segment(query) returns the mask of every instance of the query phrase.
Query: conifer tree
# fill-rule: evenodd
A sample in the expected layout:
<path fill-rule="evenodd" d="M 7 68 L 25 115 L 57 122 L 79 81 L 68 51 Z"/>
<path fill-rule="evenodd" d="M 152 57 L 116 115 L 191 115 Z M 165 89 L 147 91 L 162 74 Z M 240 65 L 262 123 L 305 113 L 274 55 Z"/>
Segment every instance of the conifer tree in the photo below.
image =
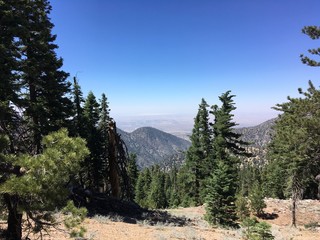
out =
<path fill-rule="evenodd" d="M 313 40 L 315 40 L 320 39 L 320 26 L 307 26 L 302 29 L 302 32 L 308 36 Z M 310 66 L 318 67 L 320 66 L 320 62 L 319 60 L 315 60 L 306 56 L 302 54 L 301 53 L 300 57 L 303 64 L 306 64 Z M 316 48 L 314 49 L 310 49 L 307 51 L 311 54 L 319 57 L 320 55 L 320 48 Z"/>
<path fill-rule="evenodd" d="M 266 206 L 264 199 L 263 191 L 262 190 L 261 185 L 259 182 L 255 182 L 252 187 L 252 188 L 249 193 L 250 206 L 251 212 L 257 216 L 261 216 L 263 214 L 263 210 Z"/>
<path fill-rule="evenodd" d="M 148 194 L 150 190 L 151 179 L 151 175 L 150 170 L 151 169 L 147 168 L 145 169 L 139 173 L 135 190 L 135 202 L 137 202 L 140 206 L 144 207 L 148 207 L 149 206 L 148 199 Z"/>
<path fill-rule="evenodd" d="M 99 115 L 99 105 L 93 93 L 90 91 L 85 101 L 84 106 L 84 110 L 83 112 L 85 124 L 85 133 L 88 147 L 90 151 L 90 156 L 86 159 L 84 164 L 85 172 L 85 179 L 88 186 L 93 189 L 98 190 L 102 180 L 102 176 L 103 172 L 101 170 L 101 163 L 100 152 L 101 148 L 100 143 L 100 137 L 98 129 Z"/>
<path fill-rule="evenodd" d="M 22 48 L 22 59 L 20 64 L 22 73 L 21 77 L 26 91 L 25 112 L 25 116 L 29 118 L 29 124 L 32 131 L 33 144 L 32 153 L 40 153 L 41 149 L 41 140 L 42 136 L 59 129 L 62 127 L 70 127 L 68 119 L 72 116 L 72 103 L 68 96 L 71 84 L 67 80 L 68 74 L 60 69 L 63 64 L 63 60 L 57 57 L 55 51 L 58 47 L 54 42 L 56 38 L 51 32 L 54 25 L 51 22 L 49 16 L 51 10 L 51 6 L 47 0 L 24 1 L 19 4 L 25 4 L 21 18 L 24 20 L 20 37 Z"/>
<path fill-rule="evenodd" d="M 247 197 L 246 196 L 243 190 L 241 190 L 237 193 L 236 197 L 235 206 L 236 206 L 237 218 L 241 221 L 243 221 L 245 218 L 250 216 L 250 214 Z"/>
<path fill-rule="evenodd" d="M 155 166 L 151 168 L 151 178 L 150 189 L 148 193 L 148 205 L 149 207 L 154 209 L 165 208 L 167 205 L 165 190 L 165 178 L 164 173 L 163 173 L 158 165 Z"/>
<path fill-rule="evenodd" d="M 139 174 L 139 173 L 136 160 L 137 158 L 136 154 L 132 154 L 132 152 L 129 156 L 128 167 L 127 165 L 128 178 L 129 176 L 131 186 L 130 187 L 132 192 L 134 193 L 138 178 Z M 134 199 L 134 194 L 133 194 L 132 198 Z"/>
<path fill-rule="evenodd" d="M 15 166 L 20 166 L 20 171 L 8 176 L 6 180 L 0 184 L 0 191 L 6 202 L 9 210 L 7 235 L 7 239 L 15 239 L 20 240 L 22 236 L 22 214 L 25 213 L 31 221 L 34 221 L 34 227 L 31 231 L 39 232 L 44 227 L 53 223 L 54 218 L 50 215 L 50 211 L 54 211 L 58 207 L 62 207 L 66 202 L 69 193 L 65 187 L 70 180 L 70 176 L 74 175 L 80 168 L 80 163 L 89 152 L 85 145 L 85 140 L 78 138 L 72 138 L 68 137 L 68 131 L 64 129 L 44 137 L 42 144 L 44 147 L 43 153 L 35 156 L 28 154 L 8 154 L 2 155 L 6 163 Z"/>
<path fill-rule="evenodd" d="M 190 139 L 191 141 L 191 145 L 186 154 L 186 167 L 190 175 L 189 179 L 192 181 L 188 183 L 190 190 L 187 194 L 189 195 L 188 198 L 191 198 L 193 202 L 197 205 L 202 204 L 204 201 L 202 194 L 202 190 L 204 189 L 204 183 L 213 168 L 212 163 L 210 156 L 211 145 L 210 138 L 211 134 L 209 128 L 209 114 L 207 109 L 208 105 L 203 98 L 199 107 L 198 112 L 194 121 L 194 125 Z"/>
<path fill-rule="evenodd" d="M 269 146 L 269 147 L 267 159 L 269 160 L 266 166 L 264 166 L 262 173 L 262 181 L 264 193 L 265 196 L 275 198 L 284 199 L 288 196 L 287 185 L 288 174 L 286 164 L 282 161 L 270 160 L 273 158 L 269 155 L 273 153 L 270 150 L 270 146 L 272 149 L 272 145 Z"/>
<path fill-rule="evenodd" d="M 21 57 L 19 49 L 19 45 L 15 39 L 18 33 L 18 29 L 20 18 L 16 19 L 18 8 L 18 1 L 1 1 L 0 4 L 0 70 L 0 123 L 1 131 L 6 132 L 7 135 L 13 130 L 14 126 L 15 111 L 12 107 L 13 104 L 18 108 L 21 103 L 21 98 L 18 94 L 21 87 L 21 83 L 19 80 L 19 61 Z"/>
<path fill-rule="evenodd" d="M 167 202 L 169 207 L 175 207 L 179 206 L 180 202 L 179 192 L 180 188 L 180 186 L 178 186 L 178 168 L 175 164 L 170 171 L 166 174 L 165 183 L 166 196 Z"/>
<path fill-rule="evenodd" d="M 248 196 L 249 193 L 253 186 L 255 182 L 261 182 L 261 175 L 262 175 L 260 167 L 255 165 L 254 163 L 246 162 L 241 162 L 241 166 L 239 170 L 238 177 L 239 175 L 239 191 L 240 191 L 245 195 L 243 196 Z"/>
<path fill-rule="evenodd" d="M 222 160 L 218 160 L 216 166 L 210 179 L 208 185 L 208 194 L 206 200 L 206 212 L 205 217 L 207 221 L 214 225 L 228 226 L 232 226 L 237 218 L 236 214 L 235 197 L 236 192 L 235 185 L 234 171 L 230 171 L 230 166 L 226 162 Z"/>
<path fill-rule="evenodd" d="M 57 47 L 54 43 L 56 36 L 50 34 L 53 26 L 48 16 L 51 10 L 49 2 L 45 0 L 34 0 L 30 1 L 22 0 L 5 0 L 0 2 L 0 51 L 1 55 L 0 80 L 0 109 L 1 133 L 5 133 L 9 140 L 9 144 L 6 148 L 6 154 L 14 153 L 18 155 L 23 153 L 40 154 L 42 150 L 41 138 L 48 133 L 59 129 L 64 126 L 69 126 L 69 121 L 72 109 L 71 102 L 68 98 L 70 84 L 66 80 L 68 74 L 61 70 L 63 60 L 57 57 L 55 51 Z M 18 194 L 5 193 L 4 197 L 8 210 L 8 233 L 12 238 L 19 239 L 21 235 L 21 216 L 19 209 L 24 201 Z M 15 162 L 6 163 L 7 169 L 0 169 L 6 174 L 22 174 L 18 171 L 12 172 L 12 169 L 23 169 Z"/>
<path fill-rule="evenodd" d="M 222 103 L 221 107 L 214 105 L 211 112 L 214 116 L 214 123 L 212 124 L 213 132 L 213 140 L 212 144 L 213 150 L 213 155 L 216 165 L 208 185 L 208 194 L 206 200 L 207 205 L 206 209 L 207 211 L 206 216 L 209 221 L 210 222 L 217 225 L 232 225 L 236 218 L 236 206 L 235 208 L 236 195 L 238 184 L 239 156 L 244 156 L 249 155 L 243 146 L 248 144 L 241 140 L 241 135 L 234 132 L 233 129 L 237 124 L 233 121 L 233 115 L 231 112 L 236 109 L 233 99 L 234 95 L 230 95 L 230 91 L 225 92 L 227 93 L 222 94 L 219 98 Z"/>
<path fill-rule="evenodd" d="M 297 200 L 302 197 L 309 184 L 314 181 L 315 176 L 320 173 L 320 167 L 318 154 L 319 150 L 319 140 L 320 112 L 318 107 L 320 100 L 320 91 L 315 88 L 310 80 L 308 89 L 305 93 L 299 88 L 299 93 L 303 96 L 300 98 L 292 98 L 288 97 L 288 102 L 276 105 L 275 109 L 282 112 L 275 126 L 276 133 L 269 146 L 268 153 L 269 163 L 265 175 L 268 185 L 266 186 L 285 195 L 291 195 L 292 201 L 292 225 L 296 226 L 296 208 Z M 317 26 L 306 26 L 301 31 L 312 39 L 316 40 L 320 38 L 320 28 Z M 320 66 L 320 62 L 310 58 L 301 54 L 300 56 L 302 63 L 312 66 Z M 285 184 L 279 186 L 272 176 L 275 168 L 281 175 L 281 179 L 276 178 Z M 307 50 L 310 54 L 320 56 L 320 48 Z"/>
<path fill-rule="evenodd" d="M 108 177 L 109 150 L 108 148 L 109 144 L 109 137 L 108 133 L 109 129 L 109 124 L 111 119 L 110 115 L 110 111 L 106 95 L 103 93 L 100 101 L 99 118 L 98 129 L 99 133 L 100 145 L 100 164 L 101 178 L 102 182 L 99 184 L 101 185 L 103 190 L 105 190 L 109 180 Z"/>
<path fill-rule="evenodd" d="M 306 93 L 300 89 L 299 91 L 303 97 L 301 98 L 288 98 L 288 102 L 278 105 L 274 108 L 282 112 L 275 126 L 275 135 L 269 147 L 269 164 L 278 164 L 278 166 L 284 168 L 280 170 L 283 173 L 287 196 L 291 196 L 292 200 L 292 225 L 296 224 L 295 212 L 297 200 L 302 197 L 307 185 L 310 181 L 314 181 L 315 176 L 319 173 L 320 168 L 318 152 L 320 151 L 319 145 L 320 139 L 320 135 L 319 131 L 320 127 L 320 111 L 318 107 L 320 100 L 320 90 L 317 90 L 310 80 L 308 89 Z"/>
<path fill-rule="evenodd" d="M 192 192 L 197 190 L 194 189 L 195 185 L 189 184 L 195 181 L 194 179 L 194 175 L 189 174 L 189 170 L 187 166 L 183 165 L 179 170 L 177 174 L 177 182 L 178 190 L 177 192 L 178 196 L 179 204 L 184 207 L 195 206 L 196 204 L 192 194 Z"/>
<path fill-rule="evenodd" d="M 83 102 L 84 104 L 83 94 L 81 90 L 81 88 L 78 81 L 76 77 L 74 77 L 73 80 L 74 80 L 73 85 L 72 98 L 73 96 L 73 115 L 74 113 L 73 122 L 73 135 L 78 136 L 85 137 L 85 129 L 83 111 Z"/>

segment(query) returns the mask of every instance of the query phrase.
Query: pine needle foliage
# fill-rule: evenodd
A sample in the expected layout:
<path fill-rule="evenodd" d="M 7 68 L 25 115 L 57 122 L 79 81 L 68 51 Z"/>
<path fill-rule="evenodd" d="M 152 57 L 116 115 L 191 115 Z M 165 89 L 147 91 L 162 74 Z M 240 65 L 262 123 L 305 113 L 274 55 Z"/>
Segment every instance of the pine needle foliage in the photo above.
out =
<path fill-rule="evenodd" d="M 303 193 L 308 185 L 309 181 L 314 181 L 315 177 L 320 172 L 319 156 L 318 154 L 320 150 L 319 146 L 320 140 L 320 111 L 319 107 L 320 97 L 320 91 L 314 87 L 310 80 L 308 89 L 305 93 L 300 89 L 301 98 L 288 98 L 288 102 L 278 105 L 274 108 L 282 112 L 275 126 L 275 135 L 269 147 L 269 163 L 266 168 L 277 166 L 281 168 L 278 171 L 283 173 L 283 181 L 285 186 L 283 195 L 293 198 L 292 214 L 293 218 L 292 221 L 295 226 L 295 206 L 298 199 L 303 197 Z M 276 185 L 268 185 L 271 187 L 275 186 L 278 189 L 282 189 Z M 271 192 L 279 190 L 266 189 Z M 273 174 L 270 170 L 266 173 Z M 271 177 L 266 176 L 270 179 Z"/>
<path fill-rule="evenodd" d="M 211 112 L 214 116 L 214 123 L 212 124 L 213 132 L 213 139 L 212 143 L 213 153 L 213 159 L 215 163 L 215 167 L 207 187 L 206 208 L 206 218 L 211 224 L 225 226 L 227 227 L 236 225 L 235 221 L 237 218 L 235 202 L 236 202 L 236 195 L 238 187 L 238 176 L 240 160 L 239 156 L 249 156 L 244 147 L 247 143 L 241 140 L 241 135 L 234 132 L 233 129 L 237 124 L 233 121 L 233 112 L 236 108 L 233 99 L 236 96 L 229 94 L 232 92 L 228 91 L 219 97 L 219 98 L 222 103 L 221 107 L 214 105 Z"/>
<path fill-rule="evenodd" d="M 249 218 L 244 219 L 241 225 L 244 229 L 243 232 L 243 236 L 245 240 L 272 240 L 276 238 L 272 235 L 271 229 L 271 225 L 263 221 L 262 222 L 258 222 L 256 218 L 251 218 L 247 217 Z"/>
<path fill-rule="evenodd" d="M 209 119 L 208 104 L 203 98 L 199 106 L 198 112 L 194 120 L 194 126 L 190 137 L 191 145 L 186 154 L 186 172 L 189 176 L 185 178 L 189 180 L 188 185 L 189 191 L 186 191 L 187 196 L 182 197 L 184 198 L 188 198 L 197 205 L 200 205 L 204 203 L 204 196 L 203 192 L 206 180 L 210 175 L 213 168 L 213 163 L 211 158 L 211 131 L 209 127 Z"/>
<path fill-rule="evenodd" d="M 69 181 L 71 176 L 76 174 L 80 168 L 80 164 L 89 153 L 84 140 L 80 138 L 74 138 L 68 137 L 68 132 L 65 128 L 57 132 L 54 132 L 44 137 L 42 143 L 44 147 L 43 153 L 35 156 L 26 154 L 18 155 L 7 155 L 7 159 L 11 164 L 21 166 L 21 168 L 25 169 L 25 173 L 21 176 L 11 175 L 5 182 L 0 185 L 0 193 L 20 196 L 25 202 L 23 208 L 28 211 L 33 210 L 53 210 L 58 206 L 64 204 L 69 194 L 65 186 Z"/>

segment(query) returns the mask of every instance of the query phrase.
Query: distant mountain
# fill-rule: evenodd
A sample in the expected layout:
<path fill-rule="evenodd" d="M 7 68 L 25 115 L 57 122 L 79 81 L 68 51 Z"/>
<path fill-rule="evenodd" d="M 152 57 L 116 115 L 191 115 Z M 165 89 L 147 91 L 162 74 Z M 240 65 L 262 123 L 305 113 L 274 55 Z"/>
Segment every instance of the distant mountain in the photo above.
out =
<path fill-rule="evenodd" d="M 166 158 L 175 154 L 181 151 L 185 151 L 192 144 L 188 141 L 173 135 L 151 127 L 141 127 L 130 133 L 118 129 L 118 132 L 125 143 L 126 143 L 129 153 L 135 153 L 137 156 L 137 162 L 140 168 L 148 167 L 161 162 Z"/>
<path fill-rule="evenodd" d="M 137 156 L 137 164 L 142 168 L 151 166 L 158 163 L 160 164 L 168 160 L 171 156 L 188 149 L 191 144 L 189 141 L 174 135 L 162 131 L 152 127 L 141 127 L 130 133 L 124 131 L 118 128 L 118 132 L 125 143 L 126 143 L 129 153 L 135 153 Z M 272 127 L 275 123 L 275 119 L 271 119 L 256 126 L 250 127 L 244 127 L 235 129 L 236 132 L 242 134 L 242 139 L 247 142 L 251 143 L 249 150 L 256 156 L 249 160 L 259 164 L 265 164 L 266 146 L 270 143 L 273 132 Z"/>
<path fill-rule="evenodd" d="M 266 163 L 266 159 L 267 147 L 268 145 L 271 141 L 274 130 L 271 128 L 275 125 L 276 118 L 274 118 L 253 127 L 247 127 L 239 128 L 235 130 L 238 133 L 242 134 L 242 139 L 245 141 L 250 143 L 250 147 L 248 148 L 249 152 L 253 153 L 253 157 L 248 160 L 252 162 L 257 165 L 263 165 Z"/>
<path fill-rule="evenodd" d="M 258 147 L 263 147 L 267 145 L 270 143 L 273 132 L 272 126 L 275 124 L 276 118 L 274 118 L 260 124 L 256 126 L 239 128 L 235 129 L 236 132 L 242 134 L 242 139 L 247 142 L 251 143 L 251 146 Z"/>

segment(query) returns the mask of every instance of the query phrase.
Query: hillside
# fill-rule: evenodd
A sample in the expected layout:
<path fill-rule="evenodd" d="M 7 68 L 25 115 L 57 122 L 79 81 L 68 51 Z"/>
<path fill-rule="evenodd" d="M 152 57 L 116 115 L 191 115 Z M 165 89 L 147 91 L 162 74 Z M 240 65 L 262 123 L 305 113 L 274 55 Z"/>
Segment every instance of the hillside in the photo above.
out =
<path fill-rule="evenodd" d="M 205 211 L 204 206 L 186 208 L 168 209 L 167 211 L 157 212 L 157 215 L 148 213 L 143 213 L 144 218 L 139 218 L 128 217 L 113 213 L 102 215 L 95 215 L 86 219 L 83 225 L 87 230 L 85 239 L 101 239 L 120 240 L 124 239 L 135 240 L 147 240 L 152 239 L 156 240 L 165 239 L 202 239 L 204 240 L 215 239 L 238 240 L 243 239 L 242 229 L 224 229 L 210 226 L 203 218 Z M 298 228 L 291 227 L 291 219 L 290 200 L 265 199 L 267 206 L 264 210 L 267 217 L 263 219 L 259 219 L 259 221 L 265 221 L 272 225 L 271 230 L 276 240 L 284 239 L 307 240 L 318 240 L 320 228 L 318 223 L 320 220 L 320 202 L 316 200 L 303 200 L 299 201 L 297 213 L 298 219 Z M 51 240 L 55 239 L 64 240 L 70 239 L 62 224 L 57 229 L 51 228 L 48 232 L 49 235 L 45 235 L 43 239 Z M 5 228 L 5 223 L 0 223 L 0 234 Z M 35 235 L 30 234 L 29 239 L 37 239 Z"/>
<path fill-rule="evenodd" d="M 138 166 L 142 168 L 150 166 L 161 162 L 165 158 L 175 154 L 181 151 L 185 151 L 190 145 L 190 142 L 188 141 L 173 135 L 151 127 L 142 127 L 130 133 L 118 129 L 118 132 L 125 143 L 126 143 L 129 153 L 135 153 L 137 156 L 137 160 Z"/>
<path fill-rule="evenodd" d="M 251 146 L 257 147 L 259 148 L 264 147 L 271 141 L 271 137 L 273 132 L 272 127 L 275 124 L 276 118 L 274 118 L 260 124 L 256 126 L 250 127 L 237 128 L 235 131 L 238 133 L 242 134 L 242 139 L 247 142 L 251 143 Z"/>
<path fill-rule="evenodd" d="M 275 124 L 276 118 L 275 118 L 264 122 L 256 126 L 250 127 L 239 128 L 235 130 L 238 133 L 242 134 L 242 139 L 245 141 L 250 143 L 249 150 L 249 152 L 253 153 L 253 157 L 248 160 L 252 162 L 257 165 L 264 165 L 266 162 L 267 145 L 270 143 L 272 137 L 273 131 L 272 126 Z"/>
<path fill-rule="evenodd" d="M 148 167 L 162 162 L 167 158 L 179 152 L 184 151 L 189 147 L 191 143 L 184 139 L 157 129 L 152 127 L 141 127 L 130 133 L 124 131 L 118 128 L 118 132 L 125 143 L 126 143 L 129 153 L 135 153 L 137 156 L 137 162 L 140 168 Z M 273 133 L 272 127 L 274 124 L 276 119 L 271 119 L 256 126 L 239 128 L 235 129 L 236 132 L 242 134 L 242 139 L 252 144 L 250 146 L 250 151 L 254 153 L 255 157 L 251 159 L 258 164 L 263 163 L 265 156 L 267 144 L 271 141 L 272 131 Z"/>

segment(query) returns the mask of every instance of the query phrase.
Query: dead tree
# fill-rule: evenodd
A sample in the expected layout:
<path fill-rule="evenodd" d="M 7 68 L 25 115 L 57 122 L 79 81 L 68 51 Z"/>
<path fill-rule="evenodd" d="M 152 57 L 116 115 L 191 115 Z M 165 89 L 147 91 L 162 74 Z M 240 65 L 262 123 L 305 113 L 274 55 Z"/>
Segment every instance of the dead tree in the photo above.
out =
<path fill-rule="evenodd" d="M 130 180 L 127 173 L 127 163 L 129 159 L 127 149 L 125 144 L 122 140 L 119 134 L 117 133 L 116 124 L 114 121 L 110 121 L 108 130 L 109 144 L 108 148 L 109 154 L 109 176 L 111 188 L 111 195 L 116 198 L 125 198 L 130 199 L 132 195 L 130 184 Z"/>
<path fill-rule="evenodd" d="M 111 188 L 111 192 L 112 196 L 116 198 L 120 198 L 120 183 L 119 172 L 117 164 L 118 154 L 117 143 L 117 139 L 116 126 L 114 122 L 110 120 L 109 125 L 108 133 L 109 139 L 109 175 Z"/>

